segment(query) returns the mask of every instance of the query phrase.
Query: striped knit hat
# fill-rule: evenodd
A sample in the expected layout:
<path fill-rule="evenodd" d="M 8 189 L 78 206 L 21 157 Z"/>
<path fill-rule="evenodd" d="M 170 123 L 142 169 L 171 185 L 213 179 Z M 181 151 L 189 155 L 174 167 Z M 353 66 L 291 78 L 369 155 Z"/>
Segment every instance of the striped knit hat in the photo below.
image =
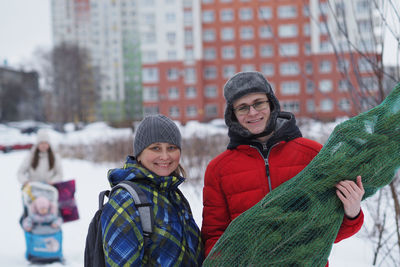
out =
<path fill-rule="evenodd" d="M 154 143 L 159 142 L 164 142 L 175 145 L 181 150 L 181 135 L 179 130 L 176 124 L 172 120 L 165 116 L 160 114 L 156 115 L 150 115 L 144 118 L 139 125 L 136 132 L 134 143 L 134 155 L 137 159 L 137 157 L 145 148 Z"/>

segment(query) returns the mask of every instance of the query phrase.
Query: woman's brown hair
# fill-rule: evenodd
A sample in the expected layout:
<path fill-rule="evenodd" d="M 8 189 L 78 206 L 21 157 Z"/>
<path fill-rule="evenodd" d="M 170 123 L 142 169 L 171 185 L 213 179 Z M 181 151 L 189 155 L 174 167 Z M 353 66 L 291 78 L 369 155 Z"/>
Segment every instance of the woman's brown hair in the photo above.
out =
<path fill-rule="evenodd" d="M 50 146 L 49 147 L 47 153 L 48 154 L 49 170 L 51 170 L 54 166 L 55 161 L 55 157 L 53 152 Z M 37 146 L 36 149 L 35 149 L 31 164 L 32 168 L 35 169 L 37 168 L 39 161 L 39 150 Z"/>

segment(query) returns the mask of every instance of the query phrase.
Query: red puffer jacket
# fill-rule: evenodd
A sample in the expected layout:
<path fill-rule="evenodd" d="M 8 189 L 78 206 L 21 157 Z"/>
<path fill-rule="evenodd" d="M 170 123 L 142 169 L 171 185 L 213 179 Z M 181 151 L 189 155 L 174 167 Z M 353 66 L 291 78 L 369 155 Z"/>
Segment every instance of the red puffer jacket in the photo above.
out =
<path fill-rule="evenodd" d="M 240 145 L 232 150 L 227 150 L 218 156 L 209 163 L 205 175 L 203 194 L 203 206 L 202 236 L 205 243 L 205 254 L 207 256 L 211 249 L 233 219 L 260 201 L 270 190 L 267 175 L 268 169 L 272 190 L 281 184 L 295 176 L 309 164 L 312 159 L 316 156 L 322 147 L 319 143 L 305 138 L 299 137 L 287 142 L 281 141 L 272 147 L 267 158 L 269 168 L 267 168 L 264 159 L 257 148 L 247 145 Z M 349 237 L 357 232 L 361 227 L 363 223 L 363 212 L 357 218 L 352 220 L 344 218 L 336 239 L 335 243 Z"/>

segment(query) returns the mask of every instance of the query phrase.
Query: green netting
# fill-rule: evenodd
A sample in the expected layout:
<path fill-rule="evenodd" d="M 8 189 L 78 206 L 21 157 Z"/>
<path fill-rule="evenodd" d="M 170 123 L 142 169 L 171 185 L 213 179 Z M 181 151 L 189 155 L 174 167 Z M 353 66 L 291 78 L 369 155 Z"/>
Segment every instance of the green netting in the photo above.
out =
<path fill-rule="evenodd" d="M 391 182 L 400 166 L 400 84 L 398 84 L 390 95 L 379 106 L 346 121 L 337 126 L 320 152 L 304 170 L 292 179 L 275 189 L 254 206 L 239 216 L 232 222 L 218 241 L 206 259 L 203 266 L 325 266 L 334 241 L 340 227 L 344 215 L 343 206 L 336 194 L 335 185 L 342 180 L 355 180 L 357 175 L 361 175 L 365 191 L 364 199 L 372 195 L 379 189 Z"/>

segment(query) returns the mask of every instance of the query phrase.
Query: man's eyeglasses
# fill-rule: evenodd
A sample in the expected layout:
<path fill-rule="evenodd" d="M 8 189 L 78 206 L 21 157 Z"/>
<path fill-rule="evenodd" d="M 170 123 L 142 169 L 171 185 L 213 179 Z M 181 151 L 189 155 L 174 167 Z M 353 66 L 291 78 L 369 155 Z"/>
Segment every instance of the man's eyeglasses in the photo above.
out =
<path fill-rule="evenodd" d="M 268 106 L 269 101 L 267 100 L 263 100 L 265 101 L 258 101 L 250 105 L 245 105 L 247 104 L 240 105 L 240 106 L 233 109 L 236 114 L 239 115 L 246 115 L 249 113 L 250 109 L 250 107 L 252 107 L 257 111 L 261 111 L 267 108 Z"/>

